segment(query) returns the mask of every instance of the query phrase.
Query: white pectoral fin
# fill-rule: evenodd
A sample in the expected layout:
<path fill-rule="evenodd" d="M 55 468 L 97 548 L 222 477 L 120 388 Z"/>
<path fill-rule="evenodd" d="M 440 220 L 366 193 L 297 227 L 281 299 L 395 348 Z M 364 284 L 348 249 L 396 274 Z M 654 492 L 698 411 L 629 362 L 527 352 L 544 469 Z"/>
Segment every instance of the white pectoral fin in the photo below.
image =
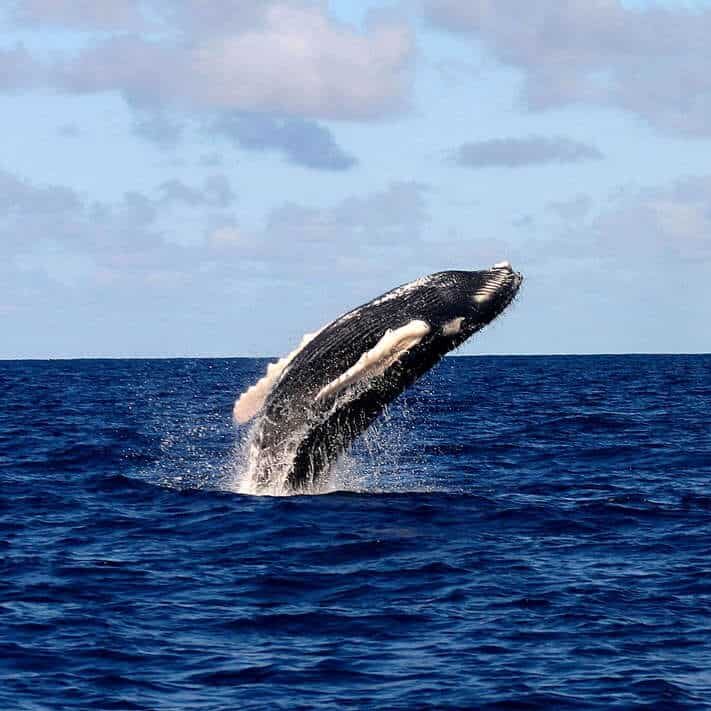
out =
<path fill-rule="evenodd" d="M 361 355 L 357 362 L 342 374 L 322 388 L 315 397 L 317 401 L 337 393 L 354 383 L 380 375 L 412 348 L 421 342 L 424 337 L 430 332 L 430 326 L 423 320 L 412 320 L 407 324 L 394 330 L 388 329 L 375 346 Z"/>
<path fill-rule="evenodd" d="M 236 422 L 242 424 L 250 420 L 257 414 L 264 404 L 265 400 L 285 369 L 305 346 L 320 332 L 305 334 L 298 347 L 286 356 L 276 362 L 268 364 L 266 374 L 255 384 L 247 389 L 236 401 L 233 410 L 233 416 Z"/>

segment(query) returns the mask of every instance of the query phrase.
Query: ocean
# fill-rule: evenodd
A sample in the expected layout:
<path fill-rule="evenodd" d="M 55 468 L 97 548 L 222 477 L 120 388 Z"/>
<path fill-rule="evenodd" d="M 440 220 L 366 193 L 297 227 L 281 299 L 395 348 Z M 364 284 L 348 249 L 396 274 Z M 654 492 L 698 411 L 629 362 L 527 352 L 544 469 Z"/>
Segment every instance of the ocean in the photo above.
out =
<path fill-rule="evenodd" d="M 235 397 L 262 374 L 267 361 L 257 359 L 0 361 L 0 709 L 315 709 L 338 708 L 435 709 L 711 709 L 711 356 L 637 356 L 454 357 L 446 361 L 395 402 L 385 417 L 340 464 L 320 495 L 260 497 L 239 494 L 245 432 L 230 422 Z"/>

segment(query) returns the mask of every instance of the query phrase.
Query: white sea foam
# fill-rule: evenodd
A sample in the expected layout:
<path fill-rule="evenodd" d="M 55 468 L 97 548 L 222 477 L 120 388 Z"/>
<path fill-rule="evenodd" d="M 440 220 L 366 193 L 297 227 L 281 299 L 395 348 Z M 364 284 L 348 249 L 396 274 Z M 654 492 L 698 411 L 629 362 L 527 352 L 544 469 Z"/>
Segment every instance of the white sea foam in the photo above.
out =
<path fill-rule="evenodd" d="M 316 413 L 303 427 L 291 432 L 287 440 L 280 443 L 276 451 L 272 452 L 261 446 L 259 440 L 265 414 L 259 417 L 254 421 L 237 450 L 235 460 L 235 477 L 231 489 L 243 494 L 275 496 L 283 496 L 295 493 L 288 483 L 287 479 L 300 444 L 306 436 L 309 428 L 318 425 L 318 420 L 314 420 Z M 323 476 L 318 482 L 306 487 L 297 493 L 322 493 L 322 489 L 327 485 L 327 476 Z M 344 393 L 344 397 L 339 397 L 329 410 L 322 412 L 320 416 L 321 421 L 325 420 L 337 406 L 342 405 L 348 393 Z"/>
<path fill-rule="evenodd" d="M 389 409 L 385 409 L 381 417 L 360 436 L 353 448 L 346 450 L 316 482 L 294 492 L 285 481 L 291 462 L 304 433 L 300 432 L 293 435 L 285 446 L 280 447 L 281 460 L 272 459 L 254 444 L 260 421 L 255 421 L 236 451 L 230 479 L 225 488 L 240 494 L 266 496 L 316 495 L 345 491 L 379 493 L 406 491 L 433 491 L 432 483 L 421 460 L 405 464 L 402 459 L 410 429 L 410 417 L 400 404 L 397 417 L 391 417 Z"/>

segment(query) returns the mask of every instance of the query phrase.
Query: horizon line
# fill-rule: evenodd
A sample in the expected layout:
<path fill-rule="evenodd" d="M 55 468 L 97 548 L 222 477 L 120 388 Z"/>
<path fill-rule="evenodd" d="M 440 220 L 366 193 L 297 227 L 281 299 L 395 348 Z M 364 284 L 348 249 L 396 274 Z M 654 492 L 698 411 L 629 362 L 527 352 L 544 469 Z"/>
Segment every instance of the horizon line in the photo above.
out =
<path fill-rule="evenodd" d="M 84 361 L 93 360 L 225 360 L 273 360 L 282 356 L 268 355 L 253 356 L 249 355 L 200 355 L 150 356 L 132 355 L 128 356 L 114 355 L 85 355 L 81 356 L 40 356 L 10 357 L 0 356 L 0 362 Z M 585 357 L 598 356 L 602 357 L 625 356 L 709 356 L 711 352 L 645 351 L 630 351 L 628 352 L 562 352 L 543 353 L 539 352 L 525 353 L 484 353 L 462 354 L 447 354 L 444 358 L 513 357 Z"/>

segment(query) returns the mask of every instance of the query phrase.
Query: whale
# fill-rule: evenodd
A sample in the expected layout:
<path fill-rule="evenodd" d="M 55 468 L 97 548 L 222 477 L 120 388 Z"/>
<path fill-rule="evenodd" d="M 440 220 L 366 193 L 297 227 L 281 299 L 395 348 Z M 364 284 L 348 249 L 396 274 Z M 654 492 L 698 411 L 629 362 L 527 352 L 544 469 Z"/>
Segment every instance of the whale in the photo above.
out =
<path fill-rule="evenodd" d="M 295 350 L 267 367 L 266 374 L 237 398 L 232 414 L 237 425 L 252 423 L 248 438 L 247 473 L 254 493 L 304 493 L 317 490 L 339 458 L 395 398 L 436 365 L 449 352 L 457 348 L 500 315 L 515 298 L 524 279 L 506 260 L 486 269 L 474 271 L 453 270 L 434 273 L 399 286 L 347 312 L 314 333 L 306 334 Z"/>

